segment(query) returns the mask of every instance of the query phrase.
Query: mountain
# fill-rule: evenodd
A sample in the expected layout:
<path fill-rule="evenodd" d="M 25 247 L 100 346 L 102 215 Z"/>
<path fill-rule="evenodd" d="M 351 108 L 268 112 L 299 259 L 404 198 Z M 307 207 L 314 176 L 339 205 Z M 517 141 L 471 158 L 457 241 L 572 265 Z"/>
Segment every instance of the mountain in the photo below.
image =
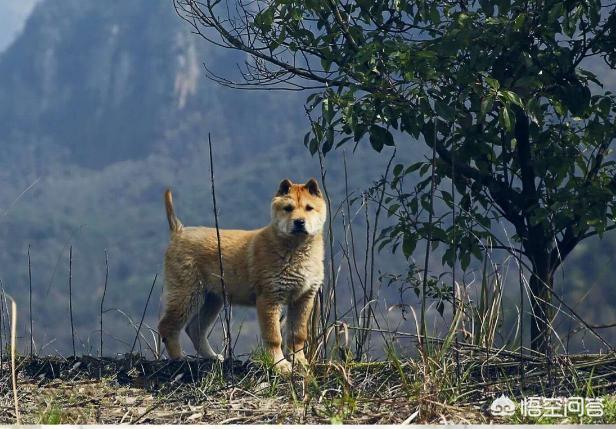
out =
<path fill-rule="evenodd" d="M 22 0 L 18 2 L 0 2 L 0 52 L 10 45 L 21 31 L 24 23 L 34 6 L 38 0 Z"/>
<path fill-rule="evenodd" d="M 199 135 L 203 138 L 214 126 L 240 124 L 254 127 L 250 135 L 234 126 L 225 131 L 236 143 L 237 154 L 242 158 L 249 152 L 250 140 L 268 137 L 280 138 L 272 128 L 254 119 L 281 112 L 282 97 L 277 97 L 275 102 L 269 94 L 256 95 L 233 93 L 209 82 L 203 76 L 202 62 L 215 63 L 226 62 L 232 66 L 236 59 L 227 53 L 212 49 L 191 33 L 188 27 L 177 15 L 169 2 L 140 0 L 128 2 L 67 0 L 60 2 L 42 2 L 37 6 L 28 20 L 22 34 L 0 58 L 0 117 L 4 125 L 0 131 L 4 154 L 23 151 L 23 146 L 31 146 L 42 152 L 41 156 L 59 156 L 63 161 L 89 168 L 101 168 L 114 162 L 138 159 L 155 150 L 182 151 Z M 300 115 L 288 119 L 298 121 Z M 294 110 L 301 113 L 301 104 Z M 284 109 L 292 116 L 292 109 Z"/>
<path fill-rule="evenodd" d="M 302 142 L 309 125 L 302 106 L 307 94 L 229 90 L 205 78 L 202 61 L 228 75 L 234 73 L 241 56 L 209 47 L 174 12 L 171 2 L 100 0 L 45 0 L 36 6 L 19 37 L 0 57 L 0 189 L 0 267 L 0 279 L 5 290 L 18 299 L 20 310 L 20 337 L 28 337 L 28 289 L 27 248 L 31 246 L 34 336 L 42 352 L 70 352 L 71 337 L 67 329 L 69 250 L 72 246 L 72 299 L 79 351 L 96 351 L 99 310 L 105 276 L 105 249 L 109 256 L 109 282 L 105 299 L 107 351 L 125 351 L 135 332 L 125 317 L 139 318 L 155 274 L 162 272 L 162 256 L 168 235 L 161 194 L 167 185 L 173 188 L 179 216 L 185 224 L 213 224 L 209 178 L 208 133 L 212 135 L 217 186 L 222 228 L 256 228 L 269 222 L 269 201 L 281 179 L 288 177 L 297 181 L 320 175 L 319 161 L 309 155 Z M 363 189 L 379 177 L 387 156 L 376 159 L 371 151 L 360 148 L 348 159 L 352 190 Z M 329 184 L 335 204 L 339 204 L 344 186 L 341 153 L 327 158 Z M 146 326 L 156 326 L 161 278 L 146 316 Z M 255 314 L 245 311 L 247 320 L 252 320 Z M 247 321 L 242 331 L 252 332 Z"/>

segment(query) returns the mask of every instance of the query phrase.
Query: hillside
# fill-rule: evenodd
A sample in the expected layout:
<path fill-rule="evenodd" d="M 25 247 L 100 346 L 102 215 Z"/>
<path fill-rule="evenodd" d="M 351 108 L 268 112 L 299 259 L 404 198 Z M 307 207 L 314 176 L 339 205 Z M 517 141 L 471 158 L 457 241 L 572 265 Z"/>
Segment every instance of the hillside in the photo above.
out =
<path fill-rule="evenodd" d="M 202 61 L 233 65 L 237 59 L 206 47 L 185 27 L 167 2 L 138 1 L 127 3 L 70 0 L 55 4 L 43 1 L 35 8 L 22 34 L 0 58 L 1 89 L 0 94 L 0 115 L 5 125 L 0 132 L 3 150 L 27 156 L 54 157 L 71 164 L 98 169 L 120 161 L 141 159 L 154 151 L 165 151 L 179 158 L 207 132 L 223 127 L 217 138 L 234 142 L 233 155 L 241 160 L 247 159 L 268 137 L 273 145 L 289 139 L 287 124 L 300 125 L 302 105 L 289 109 L 290 96 L 274 97 L 267 94 L 242 94 L 225 90 L 204 79 Z M 280 125 L 268 124 L 262 119 L 287 112 L 286 120 Z M 33 154 L 26 152 L 25 147 L 36 148 Z M 232 127 L 233 122 L 244 127 Z"/>
<path fill-rule="evenodd" d="M 0 163 L 1 197 L 0 242 L 12 244 L 0 247 L 0 278 L 6 291 L 18 299 L 21 312 L 19 336 L 27 338 L 27 248 L 31 245 L 34 333 L 36 343 L 42 353 L 68 352 L 70 339 L 67 329 L 69 246 L 73 247 L 73 300 L 79 351 L 96 352 L 99 302 L 103 292 L 106 248 L 109 255 L 109 282 L 106 300 L 106 352 L 124 352 L 135 331 L 117 309 L 137 320 L 141 313 L 154 275 L 162 271 L 162 255 L 168 235 L 161 194 L 167 185 L 173 187 L 179 216 L 185 224 L 213 224 L 206 136 L 211 131 L 214 144 L 217 187 L 223 227 L 254 228 L 269 222 L 269 201 L 280 180 L 286 176 L 298 181 L 320 175 L 318 160 L 311 158 L 302 143 L 308 124 L 303 114 L 303 94 L 235 91 L 217 85 L 205 78 L 201 61 L 212 62 L 232 69 L 240 59 L 208 48 L 186 28 L 168 3 L 144 1 L 109 3 L 79 0 L 62 2 L 43 1 L 35 8 L 20 37 L 0 57 L 0 123 Z M 371 152 L 362 150 L 348 162 L 353 189 L 363 189 L 378 177 L 386 159 L 374 160 Z M 334 166 L 328 176 L 337 200 L 342 196 L 341 156 L 326 160 Z M 145 321 L 150 327 L 156 324 L 160 291 L 157 287 Z"/>

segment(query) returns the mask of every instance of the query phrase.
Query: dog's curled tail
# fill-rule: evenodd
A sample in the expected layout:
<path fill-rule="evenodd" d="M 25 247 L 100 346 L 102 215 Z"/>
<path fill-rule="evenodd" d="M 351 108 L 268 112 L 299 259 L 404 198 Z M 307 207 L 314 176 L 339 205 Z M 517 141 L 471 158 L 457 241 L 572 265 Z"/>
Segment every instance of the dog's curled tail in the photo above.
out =
<path fill-rule="evenodd" d="M 173 232 L 177 232 L 181 230 L 183 226 L 179 219 L 176 217 L 173 206 L 172 194 L 170 189 L 166 189 L 165 194 L 165 202 L 166 212 L 170 230 Z"/>

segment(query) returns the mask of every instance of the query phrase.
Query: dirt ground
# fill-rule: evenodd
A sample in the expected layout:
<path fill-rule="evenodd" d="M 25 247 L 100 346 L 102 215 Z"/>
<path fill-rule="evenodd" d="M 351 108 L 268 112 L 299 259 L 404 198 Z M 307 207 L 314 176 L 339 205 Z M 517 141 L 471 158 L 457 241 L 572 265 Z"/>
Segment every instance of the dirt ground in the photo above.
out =
<path fill-rule="evenodd" d="M 409 394 L 402 385 L 397 386 L 398 378 L 393 372 L 389 380 L 376 377 L 370 369 L 353 374 L 354 380 L 340 368 L 318 379 L 298 374 L 291 377 L 280 377 L 262 366 L 236 362 L 231 375 L 231 366 L 196 360 L 183 362 L 147 361 L 138 358 L 104 359 L 83 357 L 78 359 L 48 358 L 31 358 L 20 360 L 17 386 L 21 423 L 58 423 L 77 424 L 106 423 L 148 423 L 152 424 L 181 423 L 296 423 L 400 423 L 418 419 L 418 402 L 409 400 Z M 5 364 L 3 385 L 0 398 L 0 423 L 12 423 L 16 422 L 12 389 L 7 378 L 9 368 Z M 480 410 L 465 410 L 442 404 L 442 423 L 450 421 L 446 416 L 448 408 L 456 411 L 455 421 L 488 421 Z"/>
<path fill-rule="evenodd" d="M 148 423 L 152 424 L 203 423 L 213 424 L 236 423 L 308 424 L 348 423 L 365 424 L 436 423 L 511 423 L 536 421 L 494 419 L 488 410 L 491 401 L 512 385 L 499 384 L 498 380 L 506 380 L 511 368 L 498 372 L 485 367 L 477 371 L 468 369 L 465 381 L 453 386 L 450 377 L 452 372 L 450 367 L 441 374 L 434 368 L 427 372 L 417 362 L 407 361 L 354 363 L 346 365 L 337 363 L 315 366 L 310 372 L 286 377 L 277 376 L 265 363 L 236 361 L 233 365 L 193 359 L 178 362 L 145 360 L 135 355 L 115 359 L 87 357 L 71 358 L 19 358 L 17 389 L 19 411 L 21 423 L 38 424 Z M 5 361 L 0 370 L 0 423 L 16 423 L 16 416 L 9 364 Z M 612 403 L 614 415 L 600 422 L 607 422 L 616 417 L 616 397 Z M 610 365 L 604 373 L 613 378 L 616 373 Z M 529 368 L 526 376 L 531 383 L 534 369 Z M 575 421 L 560 419 L 558 423 L 570 423 Z M 535 379 L 542 380 L 541 372 Z"/>

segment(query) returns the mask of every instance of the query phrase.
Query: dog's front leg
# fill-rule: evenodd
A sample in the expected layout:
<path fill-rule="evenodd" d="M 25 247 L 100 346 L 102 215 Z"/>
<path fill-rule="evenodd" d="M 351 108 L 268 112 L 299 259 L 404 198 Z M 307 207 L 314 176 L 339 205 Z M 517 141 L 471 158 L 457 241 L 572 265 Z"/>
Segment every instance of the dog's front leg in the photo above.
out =
<path fill-rule="evenodd" d="M 307 337 L 307 328 L 308 322 L 312 309 L 314 301 L 314 292 L 311 291 L 301 296 L 296 300 L 289 304 L 288 313 L 288 345 L 292 352 L 294 361 L 307 366 L 304 350 Z"/>
<path fill-rule="evenodd" d="M 257 298 L 256 305 L 261 333 L 265 348 L 273 360 L 276 369 L 283 373 L 287 373 L 291 372 L 292 368 L 291 364 L 285 358 L 282 352 L 282 338 L 280 324 L 281 306 L 266 297 L 262 296 Z"/>

